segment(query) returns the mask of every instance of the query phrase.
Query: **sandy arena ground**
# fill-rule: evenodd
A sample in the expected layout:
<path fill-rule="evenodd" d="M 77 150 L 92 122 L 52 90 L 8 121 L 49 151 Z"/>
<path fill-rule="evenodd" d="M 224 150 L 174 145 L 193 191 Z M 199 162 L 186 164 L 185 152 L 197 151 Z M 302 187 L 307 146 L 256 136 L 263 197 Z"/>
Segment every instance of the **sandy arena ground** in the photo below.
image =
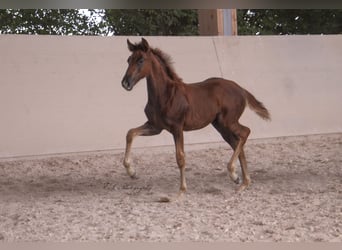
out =
<path fill-rule="evenodd" d="M 0 241 L 8 242 L 19 241 L 232 241 L 337 241 L 342 242 L 342 134 L 331 134 L 257 140 L 248 140 L 246 147 L 246 151 L 252 183 L 250 188 L 238 195 L 235 191 L 236 185 L 228 177 L 226 165 L 232 152 L 225 143 L 191 146 L 186 146 L 188 192 L 183 200 L 177 202 L 163 203 L 155 202 L 162 196 L 173 196 L 177 194 L 179 186 L 179 173 L 175 160 L 173 147 L 141 149 L 133 149 L 133 162 L 139 178 L 134 181 L 127 176 L 122 164 L 123 153 L 111 153 L 107 152 L 25 159 L 0 160 Z"/>

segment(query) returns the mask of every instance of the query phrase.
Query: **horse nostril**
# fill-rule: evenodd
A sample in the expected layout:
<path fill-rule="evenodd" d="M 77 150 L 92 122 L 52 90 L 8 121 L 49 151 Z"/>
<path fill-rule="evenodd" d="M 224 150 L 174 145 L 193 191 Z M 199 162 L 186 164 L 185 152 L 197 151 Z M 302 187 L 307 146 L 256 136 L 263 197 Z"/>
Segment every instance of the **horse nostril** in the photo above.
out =
<path fill-rule="evenodd" d="M 125 79 L 125 81 L 122 81 L 122 85 L 126 90 L 128 87 L 128 83 Z"/>
<path fill-rule="evenodd" d="M 123 86 L 126 81 L 126 76 L 124 76 L 121 82 L 121 83 Z"/>
<path fill-rule="evenodd" d="M 124 77 L 124 78 L 121 83 L 122 83 L 123 88 L 125 88 L 127 90 L 132 90 L 132 87 L 130 81 L 126 78 L 128 77 Z"/>

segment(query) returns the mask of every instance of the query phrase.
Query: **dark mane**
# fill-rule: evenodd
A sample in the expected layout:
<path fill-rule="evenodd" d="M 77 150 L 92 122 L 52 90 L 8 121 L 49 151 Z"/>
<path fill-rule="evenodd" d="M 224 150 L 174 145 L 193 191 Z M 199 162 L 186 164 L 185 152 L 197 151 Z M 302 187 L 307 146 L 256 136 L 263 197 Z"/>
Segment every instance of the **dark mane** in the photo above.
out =
<path fill-rule="evenodd" d="M 150 50 L 154 56 L 156 56 L 160 64 L 162 65 L 165 72 L 170 79 L 174 81 L 181 82 L 182 82 L 182 80 L 177 74 L 174 69 L 172 65 L 172 61 L 171 57 L 162 51 L 158 48 L 152 48 L 148 45 L 146 40 L 142 39 L 142 41 L 138 43 L 132 44 L 128 41 L 129 46 L 129 50 L 132 52 L 141 50 L 139 51 L 147 52 L 148 48 Z"/>
<path fill-rule="evenodd" d="M 162 64 L 164 69 L 165 69 L 166 74 L 170 77 L 170 79 L 175 81 L 182 82 L 182 79 L 178 76 L 173 67 L 172 62 L 172 58 L 168 55 L 159 49 L 157 48 L 151 48 L 151 52 L 158 58 L 160 63 Z"/>

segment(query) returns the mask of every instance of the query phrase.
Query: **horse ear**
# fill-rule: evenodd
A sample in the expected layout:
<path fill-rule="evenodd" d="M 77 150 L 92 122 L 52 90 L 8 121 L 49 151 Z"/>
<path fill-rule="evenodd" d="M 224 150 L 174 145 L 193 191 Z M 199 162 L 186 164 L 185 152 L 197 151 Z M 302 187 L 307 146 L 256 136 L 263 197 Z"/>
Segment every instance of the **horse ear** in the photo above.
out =
<path fill-rule="evenodd" d="M 141 41 L 142 48 L 144 52 L 147 52 L 150 48 L 148 43 L 146 39 L 142 38 Z"/>
<path fill-rule="evenodd" d="M 127 40 L 127 43 L 129 51 L 133 52 L 135 49 L 135 45 L 130 42 L 128 38 Z"/>

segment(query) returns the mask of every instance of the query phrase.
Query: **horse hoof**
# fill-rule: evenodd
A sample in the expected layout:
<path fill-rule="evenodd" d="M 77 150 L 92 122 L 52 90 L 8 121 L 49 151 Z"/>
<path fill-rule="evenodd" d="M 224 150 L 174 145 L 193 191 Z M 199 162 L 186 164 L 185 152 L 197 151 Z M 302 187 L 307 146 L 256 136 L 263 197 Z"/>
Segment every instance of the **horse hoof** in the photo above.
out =
<path fill-rule="evenodd" d="M 234 181 L 235 184 L 240 184 L 240 177 L 237 177 Z"/>
<path fill-rule="evenodd" d="M 131 179 L 136 180 L 134 179 L 138 179 L 138 177 L 136 173 L 135 172 L 129 175 Z"/>
<path fill-rule="evenodd" d="M 236 190 L 237 193 L 241 193 L 242 192 L 248 188 L 248 185 L 244 184 L 243 184 L 239 186 Z"/>
<path fill-rule="evenodd" d="M 138 178 L 136 172 L 131 168 L 126 168 L 126 171 L 128 175 L 129 175 L 131 179 L 137 179 Z"/>

